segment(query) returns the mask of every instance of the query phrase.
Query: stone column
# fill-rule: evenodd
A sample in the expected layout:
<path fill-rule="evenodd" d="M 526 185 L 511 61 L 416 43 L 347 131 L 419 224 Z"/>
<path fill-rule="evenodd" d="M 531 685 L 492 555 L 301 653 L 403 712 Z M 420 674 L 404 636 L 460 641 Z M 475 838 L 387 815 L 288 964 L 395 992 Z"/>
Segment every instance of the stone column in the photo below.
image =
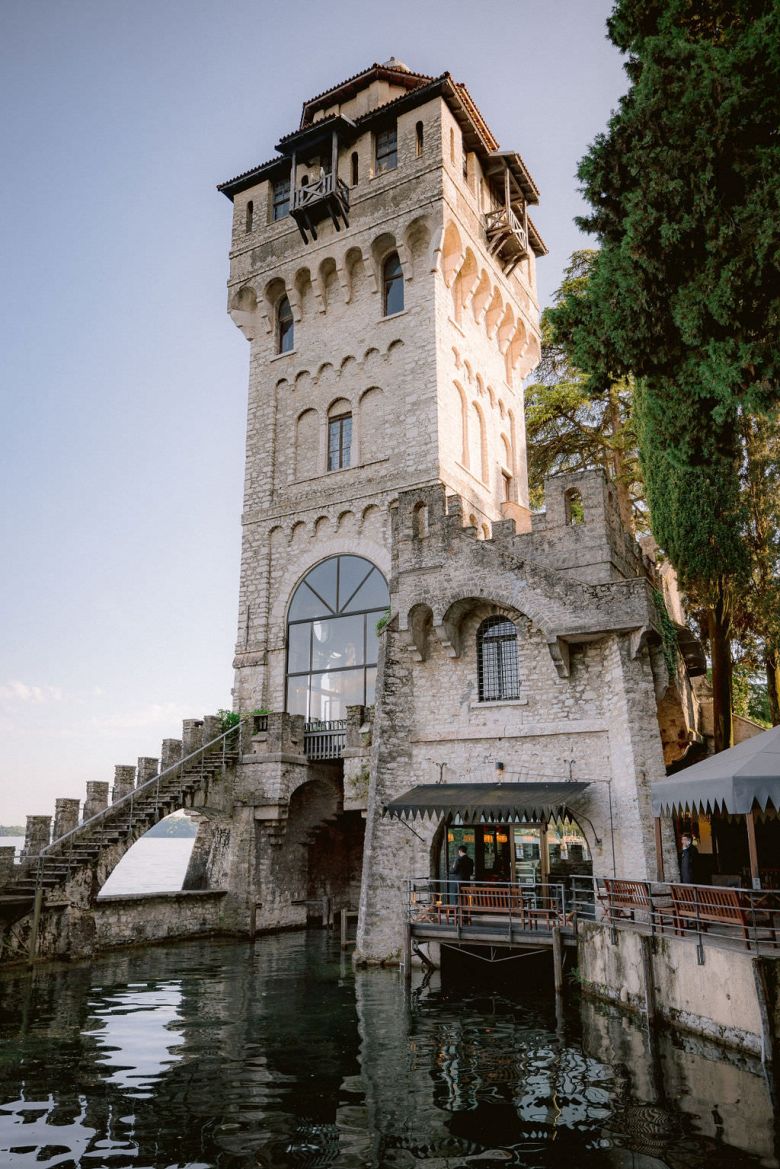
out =
<path fill-rule="evenodd" d="M 200 748 L 203 742 L 203 721 L 196 719 L 183 720 L 182 729 L 182 756 L 186 757 Z"/>
<path fill-rule="evenodd" d="M 136 770 L 134 766 L 130 765 L 115 765 L 115 772 L 114 783 L 112 791 L 112 804 L 116 802 L 133 791 L 135 784 L 135 778 Z"/>
<path fill-rule="evenodd" d="M 68 798 L 60 798 L 55 800 L 55 811 L 53 833 L 53 839 L 56 840 L 72 830 L 78 827 L 80 800 Z"/>
<path fill-rule="evenodd" d="M 162 740 L 161 751 L 161 771 L 165 771 L 181 759 L 182 755 L 182 740 L 170 739 Z"/>
<path fill-rule="evenodd" d="M 137 769 L 137 786 L 140 787 L 158 774 L 158 759 L 153 757 L 139 757 Z"/>
<path fill-rule="evenodd" d="M 33 815 L 26 818 L 26 827 L 24 848 L 22 854 L 23 859 L 37 856 L 40 851 L 50 843 L 52 816 Z"/>
<path fill-rule="evenodd" d="M 16 851 L 14 846 L 4 846 L 0 848 L 0 887 L 4 885 L 10 881 L 13 875 L 15 864 L 15 853 Z"/>
<path fill-rule="evenodd" d="M 222 734 L 222 722 L 220 716 L 204 716 L 203 723 L 202 740 L 204 744 L 213 740 Z"/>
<path fill-rule="evenodd" d="M 86 787 L 86 797 L 83 808 L 83 821 L 87 820 L 101 812 L 108 806 L 109 792 L 109 782 L 97 781 L 88 781 Z"/>

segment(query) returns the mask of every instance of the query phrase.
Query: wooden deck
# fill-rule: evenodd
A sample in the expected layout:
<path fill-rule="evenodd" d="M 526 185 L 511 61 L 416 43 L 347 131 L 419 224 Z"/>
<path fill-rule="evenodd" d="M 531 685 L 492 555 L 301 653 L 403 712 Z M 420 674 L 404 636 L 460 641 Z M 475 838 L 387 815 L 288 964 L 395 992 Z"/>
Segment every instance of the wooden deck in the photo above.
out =
<path fill-rule="evenodd" d="M 472 916 L 471 921 L 458 921 L 451 917 L 445 921 L 410 921 L 412 939 L 417 942 L 430 941 L 450 944 L 454 943 L 473 946 L 524 948 L 537 949 L 554 946 L 553 927 L 529 928 L 520 921 L 510 921 L 488 915 Z M 576 934 L 573 924 L 569 922 L 558 927 L 561 941 L 565 946 L 576 947 Z"/>

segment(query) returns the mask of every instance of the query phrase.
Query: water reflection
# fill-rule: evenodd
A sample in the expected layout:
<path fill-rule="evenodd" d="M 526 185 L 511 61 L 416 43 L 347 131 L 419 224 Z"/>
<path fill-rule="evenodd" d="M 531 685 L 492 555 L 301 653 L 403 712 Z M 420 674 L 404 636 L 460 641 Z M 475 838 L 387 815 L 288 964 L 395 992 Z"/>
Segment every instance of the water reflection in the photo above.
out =
<path fill-rule="evenodd" d="M 707 1046 L 667 1035 L 653 1052 L 637 1024 L 601 1006 L 568 1004 L 566 1018 L 556 1017 L 554 1001 L 526 989 L 522 996 L 428 989 L 406 1002 L 394 971 L 352 972 L 327 937 L 313 932 L 261 939 L 256 945 L 201 943 L 118 956 L 91 966 L 6 978 L 0 982 L 0 1028 L 4 1044 L 0 1071 L 0 1162 L 1 1166 L 122 1167 L 314 1169 L 457 1169 L 506 1165 L 625 1169 L 734 1169 L 775 1165 L 769 1099 L 764 1082 L 749 1061 L 724 1062 Z"/>

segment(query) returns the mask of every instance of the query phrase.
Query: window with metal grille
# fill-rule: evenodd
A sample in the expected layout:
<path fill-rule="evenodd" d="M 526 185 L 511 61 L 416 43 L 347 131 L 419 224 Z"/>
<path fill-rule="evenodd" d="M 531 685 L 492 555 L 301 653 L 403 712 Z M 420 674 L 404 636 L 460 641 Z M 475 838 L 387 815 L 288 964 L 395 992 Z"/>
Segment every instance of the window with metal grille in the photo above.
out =
<path fill-rule="evenodd" d="M 500 616 L 494 616 L 482 622 L 477 632 L 477 664 L 479 701 L 484 702 L 519 698 L 519 679 L 517 630 L 512 621 Z"/>
<path fill-rule="evenodd" d="M 397 165 L 397 131 L 395 126 L 378 132 L 375 137 L 375 173 L 379 174 L 391 169 L 395 169 Z"/>
<path fill-rule="evenodd" d="M 350 467 L 351 449 L 352 415 L 344 414 L 329 419 L 328 430 L 328 471 Z"/>
<path fill-rule="evenodd" d="M 272 218 L 274 221 L 279 220 L 287 216 L 289 212 L 290 202 L 290 179 L 282 179 L 273 183 Z"/>

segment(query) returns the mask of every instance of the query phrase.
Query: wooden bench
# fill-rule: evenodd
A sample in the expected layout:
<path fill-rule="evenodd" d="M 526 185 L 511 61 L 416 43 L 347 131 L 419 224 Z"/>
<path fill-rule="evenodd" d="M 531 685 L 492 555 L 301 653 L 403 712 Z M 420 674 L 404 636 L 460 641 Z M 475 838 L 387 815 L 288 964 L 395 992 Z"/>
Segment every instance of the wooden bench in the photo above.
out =
<path fill-rule="evenodd" d="M 670 884 L 676 926 L 680 933 L 684 931 L 684 922 L 693 922 L 707 930 L 711 923 L 741 928 L 744 940 L 748 943 L 750 927 L 759 923 L 766 924 L 767 914 L 757 914 L 742 890 L 724 887 L 715 887 L 681 884 Z"/>
<path fill-rule="evenodd" d="M 603 878 L 603 892 L 598 888 L 599 899 L 604 907 L 608 917 L 612 921 L 616 917 L 627 918 L 633 921 L 637 910 L 645 912 L 650 920 L 652 908 L 650 893 L 650 885 L 649 881 L 609 878 Z"/>
<path fill-rule="evenodd" d="M 470 916 L 472 912 L 483 914 L 507 914 L 522 919 L 525 907 L 522 891 L 519 887 L 481 885 L 464 885 L 460 886 L 460 902 L 465 912 Z"/>

